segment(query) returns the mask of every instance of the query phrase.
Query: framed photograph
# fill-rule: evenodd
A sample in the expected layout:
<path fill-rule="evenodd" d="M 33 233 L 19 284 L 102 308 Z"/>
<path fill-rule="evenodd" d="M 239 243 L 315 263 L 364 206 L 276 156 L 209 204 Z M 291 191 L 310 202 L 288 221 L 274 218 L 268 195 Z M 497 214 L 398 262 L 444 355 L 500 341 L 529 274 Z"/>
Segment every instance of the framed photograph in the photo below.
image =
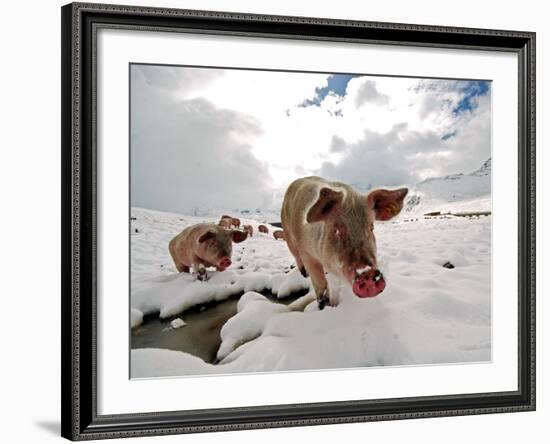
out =
<path fill-rule="evenodd" d="M 109 5 L 74 3 L 62 7 L 62 436 L 78 440 L 535 410 L 535 33 L 526 32 Z"/>

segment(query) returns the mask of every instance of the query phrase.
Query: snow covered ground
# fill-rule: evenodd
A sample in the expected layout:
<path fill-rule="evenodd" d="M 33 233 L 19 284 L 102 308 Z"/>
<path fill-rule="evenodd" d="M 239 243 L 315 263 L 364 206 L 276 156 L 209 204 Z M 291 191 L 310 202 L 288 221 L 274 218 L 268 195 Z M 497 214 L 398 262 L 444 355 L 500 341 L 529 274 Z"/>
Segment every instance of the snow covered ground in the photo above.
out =
<path fill-rule="evenodd" d="M 426 219 L 422 217 L 406 222 L 412 213 L 404 212 L 399 220 L 377 223 L 375 231 L 378 243 L 378 257 L 383 266 L 387 286 L 384 292 L 372 299 L 358 299 L 349 288 L 329 276 L 332 291 L 339 292 L 340 305 L 319 311 L 313 302 L 302 313 L 291 308 L 271 301 L 257 292 L 270 289 L 279 299 L 309 287 L 309 280 L 290 267 L 295 264 L 284 241 L 277 241 L 270 235 L 257 233 L 258 221 L 240 218 L 255 227 L 254 236 L 233 247 L 233 265 L 223 273 L 212 271 L 208 282 L 195 281 L 189 274 L 177 274 L 168 252 L 168 241 L 186 226 L 203 221 L 217 221 L 214 217 L 187 216 L 134 208 L 132 212 L 131 237 L 131 321 L 133 327 L 142 323 L 144 314 L 156 313 L 165 318 L 177 315 L 191 306 L 224 299 L 244 292 L 239 301 L 237 314 L 228 320 L 221 330 L 222 343 L 218 352 L 219 364 L 213 365 L 187 353 L 160 349 L 136 349 L 131 352 L 131 377 L 171 376 L 397 365 L 486 361 L 491 359 L 491 217 Z M 488 198 L 483 196 L 461 202 L 461 209 L 468 209 Z M 442 266 L 448 261 L 456 268 L 449 269 Z"/>

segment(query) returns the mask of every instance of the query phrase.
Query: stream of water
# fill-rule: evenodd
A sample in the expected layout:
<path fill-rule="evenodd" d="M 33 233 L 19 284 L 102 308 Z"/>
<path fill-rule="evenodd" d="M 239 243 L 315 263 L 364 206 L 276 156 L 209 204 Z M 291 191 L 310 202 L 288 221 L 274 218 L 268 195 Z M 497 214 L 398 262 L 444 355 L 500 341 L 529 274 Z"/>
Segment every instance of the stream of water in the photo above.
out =
<path fill-rule="evenodd" d="M 186 352 L 198 357 L 209 363 L 215 363 L 217 352 L 221 343 L 220 333 L 221 329 L 227 320 L 237 313 L 237 303 L 242 294 L 224 301 L 197 306 L 192 308 L 177 316 L 166 319 L 159 319 L 158 314 L 146 316 L 142 325 L 131 330 L 131 349 L 148 348 L 160 348 L 178 351 Z M 308 292 L 301 292 L 278 301 L 271 293 L 263 293 L 273 302 L 287 305 Z M 172 328 L 170 321 L 179 317 L 187 324 L 177 329 Z"/>

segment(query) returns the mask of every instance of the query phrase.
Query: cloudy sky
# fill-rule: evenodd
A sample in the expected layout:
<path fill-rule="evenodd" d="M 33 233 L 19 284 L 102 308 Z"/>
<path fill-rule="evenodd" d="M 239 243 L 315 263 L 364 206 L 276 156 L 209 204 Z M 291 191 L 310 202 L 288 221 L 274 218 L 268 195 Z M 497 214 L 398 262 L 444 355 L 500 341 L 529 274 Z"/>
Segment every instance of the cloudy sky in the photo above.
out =
<path fill-rule="evenodd" d="M 287 184 L 299 177 L 313 174 L 349 183 L 362 190 L 372 187 L 410 185 L 429 177 L 476 170 L 491 154 L 491 111 L 490 82 L 299 73 L 141 65 L 131 65 L 131 206 L 185 213 L 210 209 L 278 209 Z"/>

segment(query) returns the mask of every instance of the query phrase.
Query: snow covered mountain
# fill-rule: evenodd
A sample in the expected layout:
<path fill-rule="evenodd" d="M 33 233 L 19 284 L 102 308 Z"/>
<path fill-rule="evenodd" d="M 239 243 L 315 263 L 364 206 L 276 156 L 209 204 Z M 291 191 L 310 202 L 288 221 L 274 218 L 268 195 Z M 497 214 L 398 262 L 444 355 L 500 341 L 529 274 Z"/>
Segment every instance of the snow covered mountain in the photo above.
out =
<path fill-rule="evenodd" d="M 405 204 L 403 216 L 407 216 L 436 211 L 447 212 L 472 211 L 491 211 L 491 157 L 478 169 L 468 174 L 461 173 L 449 175 L 443 177 L 429 178 L 411 187 Z"/>

